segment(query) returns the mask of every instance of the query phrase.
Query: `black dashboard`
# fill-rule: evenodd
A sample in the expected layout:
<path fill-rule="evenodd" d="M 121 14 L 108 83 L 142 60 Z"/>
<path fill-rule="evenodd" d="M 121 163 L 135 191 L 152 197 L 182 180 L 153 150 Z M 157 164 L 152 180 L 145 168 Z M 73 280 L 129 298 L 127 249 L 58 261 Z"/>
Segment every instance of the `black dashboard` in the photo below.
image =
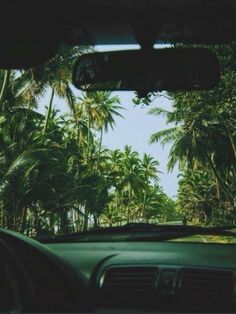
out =
<path fill-rule="evenodd" d="M 235 290 L 236 282 L 236 257 L 234 245 L 187 243 L 159 242 L 113 242 L 89 243 L 59 243 L 47 244 L 47 247 L 72 266 L 78 274 L 83 274 L 94 311 L 102 312 L 117 310 L 137 310 L 145 312 L 150 311 L 179 312 L 236 312 L 236 294 Z"/>
<path fill-rule="evenodd" d="M 0 312 L 67 313 L 137 313 L 184 312 L 188 313 L 205 312 L 236 313 L 236 262 L 235 245 L 163 241 L 155 242 L 142 241 L 138 242 L 125 242 L 124 240 L 116 242 L 82 242 L 46 243 L 42 244 L 17 233 L 0 229 L 0 275 L 1 283 Z"/>
<path fill-rule="evenodd" d="M 207 312 L 236 313 L 236 262 L 235 245 L 163 241 L 155 242 L 142 241 L 134 242 L 130 241 L 106 242 L 99 241 L 89 242 L 40 243 L 17 233 L 1 229 L 0 234 L 0 273 L 2 294 L 0 298 L 0 312 L 6 312 L 75 313 L 131 313 L 192 312 Z"/>

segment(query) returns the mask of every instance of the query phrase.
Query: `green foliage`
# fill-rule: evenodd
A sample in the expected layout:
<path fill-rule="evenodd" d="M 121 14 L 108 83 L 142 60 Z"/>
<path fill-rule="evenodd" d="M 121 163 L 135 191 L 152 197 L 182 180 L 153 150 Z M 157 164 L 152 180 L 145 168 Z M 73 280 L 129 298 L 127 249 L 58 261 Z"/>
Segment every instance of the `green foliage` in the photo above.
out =
<path fill-rule="evenodd" d="M 86 51 L 91 48 L 70 48 L 62 46 L 57 56 L 53 58 L 38 68 L 25 71 L 0 71 L 0 217 L 0 226 L 20 231 L 28 235 L 50 235 L 83 230 L 94 227 L 123 224 L 134 221 L 164 221 L 175 212 L 174 205 L 158 185 L 158 162 L 146 153 L 142 158 L 127 145 L 123 151 L 117 150 L 111 151 L 103 146 L 103 133 L 114 127 L 116 117 L 122 118 L 120 100 L 110 92 L 98 92 L 83 94 L 79 97 L 75 95 L 71 86 L 71 71 L 72 65 L 77 55 Z M 55 94 L 69 105 L 69 113 L 62 115 L 54 108 Z M 49 92 L 49 102 L 46 107 L 46 117 L 35 110 L 40 100 Z"/>
<path fill-rule="evenodd" d="M 202 91 L 170 93 L 168 97 L 173 98 L 173 110 L 169 112 L 161 108 L 154 108 L 150 110 L 150 114 L 155 115 L 161 115 L 165 116 L 167 123 L 172 124 L 171 128 L 159 131 L 152 135 L 150 139 L 150 143 L 160 142 L 164 145 L 168 143 L 172 144 L 169 157 L 168 167 L 171 171 L 177 163 L 181 172 L 177 204 L 180 212 L 188 216 L 189 220 L 212 224 L 225 223 L 234 223 L 236 216 L 235 198 L 236 188 L 236 91 L 236 72 L 235 51 L 236 45 L 233 43 L 228 45 L 214 46 L 210 47 L 217 55 L 220 63 L 221 71 L 221 79 L 219 85 L 209 91 Z"/>

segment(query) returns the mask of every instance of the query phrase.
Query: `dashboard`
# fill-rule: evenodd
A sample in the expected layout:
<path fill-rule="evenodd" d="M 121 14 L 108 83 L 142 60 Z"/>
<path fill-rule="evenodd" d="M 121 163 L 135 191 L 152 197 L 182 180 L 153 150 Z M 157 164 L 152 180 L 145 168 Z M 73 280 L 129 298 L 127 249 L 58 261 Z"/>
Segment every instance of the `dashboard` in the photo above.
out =
<path fill-rule="evenodd" d="M 236 257 L 234 245 L 164 242 L 88 242 L 86 243 L 51 243 L 46 246 L 58 256 L 71 265 L 75 272 L 83 275 L 94 312 L 103 313 L 117 311 L 137 311 L 146 312 L 150 311 L 171 312 L 235 312 L 236 308 Z"/>
<path fill-rule="evenodd" d="M 155 242 L 144 241 L 140 242 L 104 242 L 100 241 L 94 242 L 60 243 L 56 242 L 43 244 L 11 231 L 0 229 L 0 275 L 1 281 L 0 312 L 63 313 L 97 313 L 101 314 L 110 313 L 158 313 L 169 312 L 204 313 L 209 312 L 217 313 L 236 312 L 236 262 L 235 245 L 231 245 L 207 243 L 173 242 L 169 241 Z"/>

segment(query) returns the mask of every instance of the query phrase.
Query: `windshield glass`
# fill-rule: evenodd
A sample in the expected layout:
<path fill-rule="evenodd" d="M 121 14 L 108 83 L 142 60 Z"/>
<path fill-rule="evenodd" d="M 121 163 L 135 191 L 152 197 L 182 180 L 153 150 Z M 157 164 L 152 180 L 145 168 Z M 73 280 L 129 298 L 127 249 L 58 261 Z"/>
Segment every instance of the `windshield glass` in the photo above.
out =
<path fill-rule="evenodd" d="M 8 70 L 1 70 L 0 117 L 0 219 L 2 227 L 18 231 L 32 237 L 52 237 L 90 230 L 99 230 L 106 227 L 117 227 L 132 223 L 146 223 L 158 225 L 202 226 L 206 227 L 235 225 L 236 215 L 236 75 L 235 43 L 220 45 L 213 45 L 209 48 L 217 55 L 221 69 L 221 79 L 219 85 L 209 91 L 149 93 L 145 98 L 138 98 L 136 92 L 116 92 L 108 91 L 82 92 L 74 88 L 71 81 L 72 67 L 78 55 L 94 51 L 135 49 L 139 46 L 61 47 L 57 55 L 37 68 L 22 71 Z M 236 239 L 233 235 L 190 235 L 183 238 L 181 234 L 170 241 L 235 243 Z M 155 48 L 166 48 L 172 45 L 159 45 Z"/>

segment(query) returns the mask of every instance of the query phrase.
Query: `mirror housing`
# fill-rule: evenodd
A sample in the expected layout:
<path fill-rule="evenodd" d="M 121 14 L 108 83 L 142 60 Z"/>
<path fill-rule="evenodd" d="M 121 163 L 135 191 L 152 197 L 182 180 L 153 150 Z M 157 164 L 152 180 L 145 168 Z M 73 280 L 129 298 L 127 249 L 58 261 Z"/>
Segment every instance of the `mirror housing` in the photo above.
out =
<path fill-rule="evenodd" d="M 200 90 L 208 90 L 215 86 L 218 82 L 220 77 L 219 64 L 215 54 L 206 48 L 165 48 L 164 49 L 136 50 L 103 52 L 88 54 L 79 57 L 74 66 L 73 77 L 73 82 L 76 87 L 84 91 L 105 90 L 128 91 L 148 92 L 161 91 L 177 91 Z"/>

